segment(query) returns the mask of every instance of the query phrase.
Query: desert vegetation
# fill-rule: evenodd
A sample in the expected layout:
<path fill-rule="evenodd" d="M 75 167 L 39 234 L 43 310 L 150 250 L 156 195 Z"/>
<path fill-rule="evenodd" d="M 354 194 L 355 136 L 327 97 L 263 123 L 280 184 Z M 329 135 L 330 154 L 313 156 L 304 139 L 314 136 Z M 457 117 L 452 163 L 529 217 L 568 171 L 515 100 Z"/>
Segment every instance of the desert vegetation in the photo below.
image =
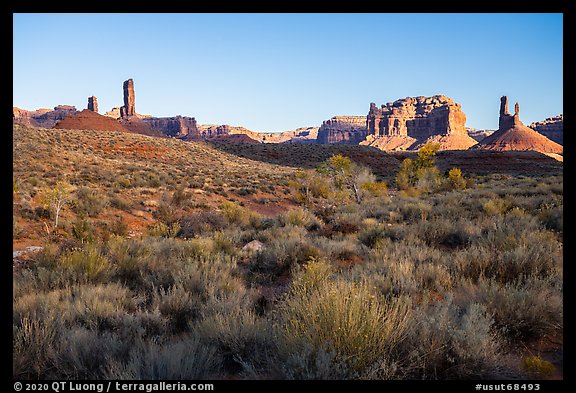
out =
<path fill-rule="evenodd" d="M 374 167 L 338 149 L 326 156 L 323 147 L 315 167 L 299 167 L 253 161 L 210 145 L 111 132 L 34 129 L 14 126 L 13 233 L 15 245 L 38 243 L 44 248 L 13 268 L 13 376 L 22 379 L 209 379 L 232 378 L 261 379 L 376 379 L 549 378 L 560 370 L 537 353 L 526 351 L 536 342 L 563 340 L 563 174 L 470 174 L 457 167 L 437 168 L 435 146 L 428 145 L 407 161 L 393 158 Z"/>

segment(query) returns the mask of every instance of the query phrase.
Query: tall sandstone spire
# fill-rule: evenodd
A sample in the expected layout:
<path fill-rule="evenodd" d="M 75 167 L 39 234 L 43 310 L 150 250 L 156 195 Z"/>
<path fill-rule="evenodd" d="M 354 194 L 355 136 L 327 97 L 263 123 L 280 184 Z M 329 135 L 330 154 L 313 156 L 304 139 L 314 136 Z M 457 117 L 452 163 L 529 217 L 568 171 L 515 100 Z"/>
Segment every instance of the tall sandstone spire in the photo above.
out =
<path fill-rule="evenodd" d="M 87 109 L 92 111 L 98 113 L 98 105 L 97 98 L 94 96 L 90 96 L 92 97 L 88 97 L 88 104 Z"/>
<path fill-rule="evenodd" d="M 121 117 L 124 118 L 136 115 L 135 106 L 135 101 L 134 84 L 133 79 L 129 79 L 124 82 L 123 86 L 124 96 L 124 106 L 121 107 Z"/>

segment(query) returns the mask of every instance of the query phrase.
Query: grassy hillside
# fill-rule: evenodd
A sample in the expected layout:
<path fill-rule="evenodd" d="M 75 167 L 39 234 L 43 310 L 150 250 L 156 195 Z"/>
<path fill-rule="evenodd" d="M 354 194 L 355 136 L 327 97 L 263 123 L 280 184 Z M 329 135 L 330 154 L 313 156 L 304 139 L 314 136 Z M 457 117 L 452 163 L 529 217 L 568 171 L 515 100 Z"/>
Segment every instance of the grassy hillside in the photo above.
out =
<path fill-rule="evenodd" d="M 562 376 L 563 326 L 563 178 L 560 165 L 542 166 L 534 176 L 503 170 L 493 174 L 445 173 L 428 167 L 409 174 L 417 177 L 412 186 L 404 189 L 396 173 L 407 166 L 401 159 L 373 149 L 349 147 L 207 144 L 113 132 L 37 129 L 14 125 L 14 185 L 13 236 L 15 250 L 36 244 L 44 249 L 20 256 L 14 261 L 13 290 L 14 378 L 102 379 L 238 379 L 349 379 L 558 378 Z M 349 175 L 324 169 L 322 173 L 310 170 L 339 152 L 368 167 L 353 167 Z M 56 227 L 54 203 L 55 196 L 64 201 Z M 350 179 L 360 184 L 360 204 L 354 192 Z M 524 157 L 525 162 L 540 163 L 541 156 Z"/>

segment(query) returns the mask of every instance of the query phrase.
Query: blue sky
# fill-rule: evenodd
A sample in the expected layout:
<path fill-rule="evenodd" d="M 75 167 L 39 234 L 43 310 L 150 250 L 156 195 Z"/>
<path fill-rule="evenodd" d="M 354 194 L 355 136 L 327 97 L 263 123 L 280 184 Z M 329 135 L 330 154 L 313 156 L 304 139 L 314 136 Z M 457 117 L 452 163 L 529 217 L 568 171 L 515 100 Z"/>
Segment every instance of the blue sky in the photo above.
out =
<path fill-rule="evenodd" d="M 445 94 L 461 104 L 469 127 L 497 129 L 500 96 L 508 95 L 512 111 L 514 102 L 519 101 L 522 120 L 525 124 L 563 113 L 563 21 L 562 14 L 162 14 L 13 14 L 13 105 L 29 110 L 66 104 L 85 109 L 88 96 L 96 95 L 101 113 L 123 104 L 122 82 L 134 78 L 137 112 L 156 116 L 193 115 L 200 124 L 223 124 L 240 125 L 256 131 L 284 131 L 306 126 L 317 126 L 334 115 L 366 115 L 371 101 L 379 105 L 409 96 Z"/>

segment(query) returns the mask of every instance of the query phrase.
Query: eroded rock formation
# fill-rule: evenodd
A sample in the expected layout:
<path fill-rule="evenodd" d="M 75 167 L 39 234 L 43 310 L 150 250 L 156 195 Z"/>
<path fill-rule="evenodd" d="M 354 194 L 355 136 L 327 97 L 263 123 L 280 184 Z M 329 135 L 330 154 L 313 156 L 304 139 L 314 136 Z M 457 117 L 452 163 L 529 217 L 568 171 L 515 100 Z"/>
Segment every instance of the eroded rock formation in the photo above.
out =
<path fill-rule="evenodd" d="M 533 129 L 539 133 L 545 136 L 551 140 L 559 144 L 563 145 L 563 116 L 561 113 L 560 115 L 537 122 L 530 124 L 529 128 Z"/>
<path fill-rule="evenodd" d="M 524 125 L 519 118 L 519 106 L 517 102 L 515 105 L 515 111 L 514 115 L 508 114 L 508 100 L 506 96 L 501 97 L 499 124 L 499 129 L 472 148 L 476 149 L 493 150 L 499 151 L 514 150 L 522 151 L 531 150 L 546 153 L 563 154 L 563 147 L 557 143 L 547 138 L 543 135 Z"/>
<path fill-rule="evenodd" d="M 165 136 L 181 138 L 186 137 L 192 139 L 199 139 L 200 137 L 195 117 L 176 116 L 174 117 L 164 117 L 160 118 L 156 117 L 143 118 L 139 120 L 151 128 L 162 132 Z"/>
<path fill-rule="evenodd" d="M 331 119 L 324 121 L 318 131 L 317 142 L 321 144 L 337 143 L 342 144 L 358 144 L 365 139 L 368 134 L 368 131 L 366 127 L 366 116 L 334 116 Z"/>
<path fill-rule="evenodd" d="M 446 150 L 466 149 L 473 145 L 477 142 L 468 135 L 465 128 L 466 116 L 462 111 L 460 105 L 447 96 L 441 95 L 436 95 L 431 97 L 420 96 L 416 97 L 409 97 L 385 104 L 378 108 L 375 103 L 371 103 L 369 112 L 367 116 L 367 124 L 368 134 L 372 136 L 363 143 L 375 146 L 385 150 L 391 149 L 415 149 L 429 141 L 435 141 L 441 143 L 441 149 Z"/>
<path fill-rule="evenodd" d="M 123 89 L 124 105 L 120 109 L 120 114 L 122 118 L 133 116 L 136 114 L 135 107 L 135 99 L 134 84 L 133 79 L 129 79 L 123 83 Z"/>
<path fill-rule="evenodd" d="M 77 113 L 75 106 L 65 105 L 58 105 L 51 110 L 49 109 L 40 109 L 33 111 L 27 111 L 13 106 L 13 122 L 35 127 L 52 128 L 58 121 L 63 119 L 72 114 Z"/>
<path fill-rule="evenodd" d="M 97 98 L 94 96 L 92 96 L 88 98 L 88 104 L 87 109 L 92 111 L 98 113 L 98 105 Z"/>

